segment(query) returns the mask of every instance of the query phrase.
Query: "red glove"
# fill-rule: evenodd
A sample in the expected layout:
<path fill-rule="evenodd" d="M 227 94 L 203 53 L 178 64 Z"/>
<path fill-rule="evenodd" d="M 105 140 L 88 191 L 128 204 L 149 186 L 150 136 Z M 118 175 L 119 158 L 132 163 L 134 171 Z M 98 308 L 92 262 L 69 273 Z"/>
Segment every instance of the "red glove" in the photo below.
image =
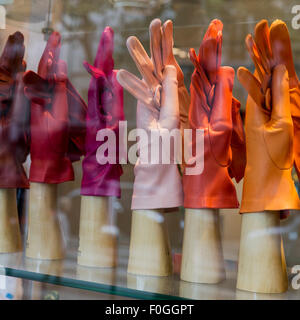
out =
<path fill-rule="evenodd" d="M 243 124 L 240 113 L 240 103 L 237 99 L 233 98 L 232 103 L 232 135 L 231 140 L 232 160 L 228 170 L 231 178 L 235 178 L 236 182 L 239 182 L 244 176 L 246 164 L 246 152 L 245 133 Z"/>
<path fill-rule="evenodd" d="M 21 72 L 25 70 L 26 64 L 23 59 L 24 53 L 24 37 L 19 31 L 9 36 L 2 54 L 0 58 L 0 145 L 0 188 L 28 188 L 29 184 L 22 164 L 25 160 L 29 152 L 28 121 L 26 126 L 26 119 L 28 119 L 29 109 L 29 101 L 25 98 L 24 93 Z"/>
<path fill-rule="evenodd" d="M 204 168 L 202 173 L 197 175 L 187 175 L 187 168 L 191 165 L 187 165 L 183 179 L 185 200 L 183 205 L 187 208 L 234 208 L 239 206 L 237 199 L 235 188 L 229 174 L 229 167 L 231 163 L 232 155 L 231 147 L 233 134 L 233 113 L 235 116 L 235 121 L 239 116 L 238 110 L 240 105 L 232 98 L 232 93 L 234 78 L 234 69 L 227 67 L 220 67 L 221 57 L 222 31 L 222 23 L 218 20 L 214 20 L 210 25 L 200 47 L 198 58 L 192 48 L 190 51 L 190 57 L 195 66 L 195 70 L 192 76 L 191 91 L 191 103 L 189 115 L 190 128 L 193 130 L 193 136 L 192 143 L 194 156 L 196 151 L 196 142 L 195 135 L 196 129 L 200 129 L 204 130 Z M 243 175 L 240 164 L 232 168 L 239 168 L 235 171 L 231 171 L 232 175 L 238 179 Z M 242 128 L 241 123 L 236 121 L 238 130 Z M 237 134 L 237 137 L 243 139 L 243 134 Z"/>
<path fill-rule="evenodd" d="M 25 92 L 31 101 L 31 145 L 30 149 L 31 157 L 30 181 L 48 183 L 60 183 L 74 179 L 74 175 L 71 160 L 78 160 L 79 156 L 83 153 L 84 128 L 83 124 L 86 107 L 74 88 L 69 82 L 67 78 L 67 67 L 65 61 L 59 60 L 60 46 L 60 34 L 56 32 L 52 32 L 40 61 L 37 74 L 31 71 L 27 72 L 24 76 Z"/>

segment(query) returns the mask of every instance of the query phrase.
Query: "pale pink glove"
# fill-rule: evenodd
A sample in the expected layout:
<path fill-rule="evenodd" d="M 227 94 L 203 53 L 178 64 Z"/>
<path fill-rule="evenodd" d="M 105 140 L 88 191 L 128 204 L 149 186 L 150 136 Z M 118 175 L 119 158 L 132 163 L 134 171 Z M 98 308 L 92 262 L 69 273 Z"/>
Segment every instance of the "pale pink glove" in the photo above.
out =
<path fill-rule="evenodd" d="M 132 204 L 131 208 L 134 210 L 139 209 L 152 209 L 177 207 L 183 205 L 183 195 L 181 178 L 176 162 L 171 158 L 171 164 L 161 164 L 161 158 L 159 164 L 143 164 L 141 157 L 145 148 L 148 149 L 150 158 L 150 134 L 152 129 L 161 130 L 166 129 L 171 130 L 180 127 L 179 114 L 178 89 L 177 72 L 175 67 L 171 65 L 163 66 L 154 59 L 150 59 L 138 39 L 134 37 L 130 37 L 127 41 L 127 47 L 140 72 L 143 77 L 142 81 L 130 73 L 124 70 L 120 70 L 117 75 L 117 79 L 123 87 L 138 99 L 137 110 L 137 128 L 144 129 L 148 136 L 148 143 L 144 144 L 140 139 L 138 144 L 139 152 L 139 157 L 134 169 L 135 178 L 133 191 Z M 170 150 L 170 154 L 173 155 L 173 150 Z M 160 148 L 158 144 L 155 148 Z"/>

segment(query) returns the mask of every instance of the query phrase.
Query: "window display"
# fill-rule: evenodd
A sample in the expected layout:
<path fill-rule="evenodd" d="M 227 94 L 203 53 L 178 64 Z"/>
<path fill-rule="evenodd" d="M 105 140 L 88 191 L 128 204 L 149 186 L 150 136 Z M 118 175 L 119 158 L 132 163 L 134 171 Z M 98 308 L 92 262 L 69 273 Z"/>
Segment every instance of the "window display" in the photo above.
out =
<path fill-rule="evenodd" d="M 0 190 L 0 271 L 7 276 L 137 299 L 298 299 L 299 235 L 299 163 L 300 147 L 299 112 L 300 108 L 299 81 L 297 77 L 300 39 L 296 17 L 300 8 L 291 1 L 240 1 L 200 0 L 109 1 L 54 0 L 50 1 L 14 0 L 0 1 L 6 17 L 0 18 Z"/>

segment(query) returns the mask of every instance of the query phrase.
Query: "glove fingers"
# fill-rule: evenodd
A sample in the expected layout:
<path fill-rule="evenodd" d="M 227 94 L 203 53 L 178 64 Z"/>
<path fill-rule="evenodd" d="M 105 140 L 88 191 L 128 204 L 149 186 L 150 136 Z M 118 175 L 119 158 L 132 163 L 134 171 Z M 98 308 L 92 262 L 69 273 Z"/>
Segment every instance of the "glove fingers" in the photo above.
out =
<path fill-rule="evenodd" d="M 290 97 L 291 113 L 295 120 L 295 118 L 298 118 L 300 121 L 300 106 L 299 108 L 300 100 L 300 90 L 297 88 L 292 88 L 294 89 L 290 89 Z"/>
<path fill-rule="evenodd" d="M 212 127 L 220 122 L 228 126 L 232 127 L 232 93 L 234 78 L 234 70 L 230 67 L 221 67 L 219 70 L 218 79 L 218 83 L 216 84 L 215 91 L 213 106 L 211 113 L 210 122 Z"/>
<path fill-rule="evenodd" d="M 217 62 L 218 60 L 217 56 L 218 54 L 218 45 L 216 39 L 213 38 L 203 41 L 200 47 L 200 56 L 199 60 L 207 75 L 211 84 L 215 84 L 216 82 L 216 75 L 218 68 Z"/>
<path fill-rule="evenodd" d="M 265 123 L 269 118 L 264 111 L 263 106 L 264 101 L 264 97 L 261 92 L 261 86 L 259 82 L 256 77 L 252 74 L 244 67 L 240 67 L 237 73 L 238 79 L 248 93 L 248 97 L 246 107 L 246 118 L 247 122 L 251 124 L 251 126 L 259 127 Z"/>
<path fill-rule="evenodd" d="M 202 67 L 197 58 L 195 50 L 192 47 L 189 51 L 190 60 L 191 60 L 193 64 L 200 76 L 204 91 L 206 95 L 207 96 L 208 96 L 210 92 L 212 87 Z"/>
<path fill-rule="evenodd" d="M 218 81 L 215 88 L 215 92 L 213 105 L 210 117 L 209 126 L 209 138 L 211 151 L 217 163 L 221 166 L 228 166 L 231 160 L 231 151 L 230 146 L 232 134 L 232 93 L 234 78 L 234 70 L 229 67 L 220 67 L 218 74 Z M 220 149 L 220 145 L 222 146 Z"/>
<path fill-rule="evenodd" d="M 175 67 L 171 65 L 167 65 L 164 70 L 163 74 L 162 89 L 161 107 L 160 112 L 159 122 L 163 128 L 172 129 L 179 127 L 179 109 L 178 94 L 178 90 L 177 71 Z"/>
<path fill-rule="evenodd" d="M 233 127 L 232 144 L 235 145 L 243 144 L 245 139 L 243 123 L 241 117 L 239 110 L 240 110 L 240 105 L 241 105 L 239 101 L 233 97 L 232 100 L 232 123 Z"/>
<path fill-rule="evenodd" d="M 271 49 L 270 40 L 269 29 L 267 20 L 262 20 L 256 25 L 255 30 L 255 37 L 254 35 L 256 45 L 260 56 L 262 65 L 264 69 L 267 73 L 270 73 L 272 68 L 271 64 L 271 60 L 272 56 Z"/>
<path fill-rule="evenodd" d="M 216 38 L 219 32 L 222 32 L 223 28 L 223 24 L 219 19 L 216 19 L 212 20 L 204 36 L 203 40 L 205 40 L 211 38 Z"/>
<path fill-rule="evenodd" d="M 66 80 L 67 76 L 67 65 L 65 61 L 61 60 L 59 60 L 57 64 L 56 77 L 57 80 Z"/>
<path fill-rule="evenodd" d="M 52 33 L 49 38 L 42 56 L 39 63 L 38 70 L 38 74 L 43 78 L 47 78 L 52 76 L 56 71 L 56 64 L 58 61 L 60 53 L 61 41 L 61 37 L 59 33 L 57 32 L 52 32 Z"/>
<path fill-rule="evenodd" d="M 245 40 L 246 47 L 251 58 L 255 66 L 259 79 L 261 83 L 264 81 L 265 73 L 265 71 L 261 62 L 258 50 L 254 41 L 251 35 L 249 34 L 248 34 Z"/>
<path fill-rule="evenodd" d="M 197 72 L 195 70 L 192 76 L 192 84 L 195 90 L 195 93 L 198 95 L 201 102 L 201 104 L 200 104 L 207 115 L 210 113 L 210 107 L 207 103 L 207 96 L 205 93 L 204 85 L 202 79 L 201 75 Z"/>
<path fill-rule="evenodd" d="M 274 68 L 272 80 L 272 112 L 271 117 L 276 120 L 285 119 L 291 119 L 290 103 L 289 86 L 289 82 L 288 73 L 285 65 L 279 65 Z"/>
<path fill-rule="evenodd" d="M 258 106 L 263 107 L 264 103 L 264 97 L 261 91 L 261 85 L 255 76 L 247 69 L 241 66 L 238 70 L 237 75 L 238 79 L 248 93 Z"/>
<path fill-rule="evenodd" d="M 278 65 L 273 69 L 272 86 L 272 112 L 270 121 L 265 124 L 264 137 L 269 155 L 275 165 L 280 169 L 288 169 L 292 167 L 293 163 L 293 125 L 290 110 L 289 83 L 288 72 L 285 65 Z M 282 146 L 282 148 L 278 148 L 278 146 Z"/>
<path fill-rule="evenodd" d="M 134 96 L 136 99 L 140 101 L 144 104 L 148 106 L 153 107 L 153 97 L 150 92 L 146 84 L 131 73 L 125 70 L 122 69 L 118 71 L 117 75 L 117 79 L 121 86 Z"/>
<path fill-rule="evenodd" d="M 26 64 L 23 60 L 25 50 L 24 43 L 24 38 L 23 34 L 19 32 L 15 32 L 15 33 L 9 36 L 6 42 L 4 49 L 0 58 L 0 66 L 10 73 L 14 74 L 20 71 L 24 71 L 25 70 L 23 64 L 27 65 Z"/>
<path fill-rule="evenodd" d="M 112 29 L 108 26 L 106 26 L 101 36 L 96 55 L 94 62 L 94 67 L 103 70 L 107 77 L 108 76 L 112 73 L 114 66 L 113 54 L 114 44 L 114 33 Z"/>
<path fill-rule="evenodd" d="M 189 112 L 189 122 L 191 127 L 194 128 L 206 128 L 208 123 L 208 117 L 210 110 L 210 109 L 206 102 L 206 96 L 205 96 L 201 82 L 201 79 L 199 79 L 199 75 L 195 70 L 192 76 L 192 82 L 190 87 L 191 97 L 191 102 Z"/>
<path fill-rule="evenodd" d="M 150 39 L 150 45 L 151 57 L 153 61 L 154 67 L 154 71 L 157 78 L 157 79 L 161 80 L 162 78 L 163 63 L 162 52 L 162 34 L 161 21 L 158 19 L 154 19 L 151 23 L 149 27 Z"/>
<path fill-rule="evenodd" d="M 128 50 L 142 76 L 150 89 L 153 93 L 155 91 L 158 84 L 158 80 L 156 78 L 154 74 L 154 68 L 153 64 L 151 60 L 147 54 L 139 40 L 136 37 L 132 36 L 127 39 L 127 46 Z"/>
<path fill-rule="evenodd" d="M 228 169 L 230 176 L 235 178 L 236 182 L 239 182 L 243 178 L 246 164 L 246 155 L 245 134 L 243 124 L 239 110 L 240 110 L 240 102 L 233 97 L 232 102 L 232 128 L 233 126 L 231 141 L 232 157 L 232 161 L 230 166 Z"/>
<path fill-rule="evenodd" d="M 173 51 L 173 24 L 171 20 L 167 20 L 163 25 L 162 28 L 162 54 L 163 64 L 164 66 L 169 65 L 173 65 L 176 67 L 177 71 L 178 86 L 184 86 L 184 77 L 183 73 L 174 56 Z"/>
<path fill-rule="evenodd" d="M 106 75 L 102 70 L 91 65 L 86 61 L 85 62 L 84 60 L 83 65 L 89 74 L 90 73 L 94 78 L 99 79 L 106 79 Z"/>
<path fill-rule="evenodd" d="M 22 77 L 22 72 L 17 75 L 16 81 L 15 98 L 13 101 L 11 121 L 9 128 L 9 141 L 14 144 L 16 144 L 18 149 L 24 149 L 24 162 L 26 158 L 25 155 L 29 145 L 30 115 L 30 105 L 29 100 L 25 97 L 24 90 L 24 85 Z"/>
<path fill-rule="evenodd" d="M 39 75 L 32 71 L 28 71 L 23 75 L 23 80 L 25 85 L 25 89 L 24 91 L 28 99 L 40 99 L 46 101 L 51 99 L 51 94 L 49 90 L 49 88 L 48 81 L 40 77 Z"/>
<path fill-rule="evenodd" d="M 113 96 L 111 109 L 109 111 L 112 117 L 112 123 L 116 125 L 118 125 L 119 120 L 124 120 L 123 101 L 123 88 L 117 80 L 117 70 L 114 70 L 114 71 L 111 78 L 112 88 L 113 88 L 112 95 Z"/>
<path fill-rule="evenodd" d="M 294 66 L 293 59 L 291 44 L 288 30 L 286 25 L 282 20 L 277 20 L 272 23 L 270 30 L 270 40 L 274 61 L 276 65 L 280 64 L 284 64 L 287 68 L 290 80 L 292 87 L 298 86 L 298 81 Z"/>
<path fill-rule="evenodd" d="M 221 57 L 222 51 L 221 53 L 222 41 L 222 33 L 223 25 L 220 20 L 214 19 L 210 24 L 204 37 L 201 45 L 199 51 L 199 60 L 207 74 L 212 85 L 216 82 L 217 75 L 216 73 L 220 66 L 221 62 Z"/>

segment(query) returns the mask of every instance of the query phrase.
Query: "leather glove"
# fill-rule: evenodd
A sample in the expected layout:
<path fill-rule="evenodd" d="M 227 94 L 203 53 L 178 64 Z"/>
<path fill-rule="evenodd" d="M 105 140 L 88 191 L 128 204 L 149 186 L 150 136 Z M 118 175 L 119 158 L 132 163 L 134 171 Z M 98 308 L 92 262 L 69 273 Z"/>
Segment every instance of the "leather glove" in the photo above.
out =
<path fill-rule="evenodd" d="M 240 113 L 240 107 L 241 105 L 239 101 L 233 97 L 232 102 L 232 131 L 231 144 L 232 158 L 230 166 L 228 167 L 228 171 L 231 178 L 235 178 L 236 182 L 239 182 L 244 176 L 245 169 L 246 165 L 246 148 L 244 127 L 242 119 Z"/>
<path fill-rule="evenodd" d="M 290 107 L 289 80 L 287 71 L 285 65 L 276 65 L 271 73 L 271 84 L 267 94 L 263 95 L 263 84 L 245 68 L 239 68 L 238 73 L 238 78 L 249 94 L 246 109 L 246 117 L 245 122 L 247 153 L 247 162 L 244 180 L 241 213 L 254 212 L 259 212 L 267 210 L 278 210 L 299 209 L 300 204 L 296 190 L 292 179 L 291 172 L 294 160 L 293 155 L 293 124 L 291 116 Z"/>
<path fill-rule="evenodd" d="M 177 69 L 178 91 L 179 110 L 180 116 L 180 127 L 182 138 L 182 150 L 184 150 L 183 137 L 184 139 L 184 129 L 188 129 L 189 127 L 188 115 L 190 103 L 190 96 L 188 92 L 184 83 L 184 75 L 181 69 L 174 56 L 173 51 L 173 46 L 174 42 L 173 37 L 173 24 L 171 20 L 166 20 L 162 26 L 162 21 L 156 18 L 151 23 L 149 28 L 150 34 L 150 46 L 151 54 L 152 58 L 157 66 L 157 70 L 163 69 L 167 65 L 172 65 Z M 180 165 L 181 172 L 183 172 L 185 163 L 184 158 L 184 153 L 182 153 L 181 166 Z M 161 73 L 161 71 L 156 72 Z"/>
<path fill-rule="evenodd" d="M 29 113 L 29 101 L 25 98 L 22 77 L 22 72 L 26 69 L 26 64 L 23 58 L 25 49 L 24 44 L 24 37 L 20 32 L 16 32 L 9 36 L 0 59 L 0 151 L 0 188 L 29 188 L 29 183 L 23 165 L 29 152 L 29 146 L 28 125 L 26 125 Z"/>
<path fill-rule="evenodd" d="M 120 177 L 123 171 L 121 165 L 118 164 L 119 158 L 119 121 L 124 120 L 123 103 L 123 89 L 117 81 L 116 76 L 118 71 L 113 69 L 114 65 L 113 54 L 113 31 L 110 27 L 106 27 L 101 37 L 96 57 L 93 66 L 84 61 L 85 67 L 92 77 L 90 83 L 88 94 L 88 109 L 86 121 L 87 130 L 85 147 L 86 151 L 85 157 L 82 164 L 83 174 L 81 189 L 81 194 L 89 196 L 113 196 L 120 197 L 121 193 L 120 186 Z M 116 141 L 116 148 L 115 152 L 117 164 L 108 163 L 104 164 L 99 164 L 96 158 L 97 149 L 105 142 L 96 141 L 97 132 L 102 129 L 111 129 L 115 133 Z"/>
<path fill-rule="evenodd" d="M 150 44 L 151 54 L 155 63 L 159 66 L 158 69 L 159 70 L 167 65 L 172 65 L 176 68 L 177 72 L 178 90 L 179 112 L 180 116 L 180 127 L 183 133 L 184 128 L 189 128 L 189 124 L 188 117 L 190 102 L 190 97 L 184 83 L 184 75 L 174 56 L 173 51 L 173 24 L 171 20 L 167 20 L 162 26 L 160 19 L 154 19 L 150 25 Z"/>
<path fill-rule="evenodd" d="M 151 60 L 136 37 L 130 37 L 127 41 L 127 47 L 144 80 L 140 80 L 130 73 L 124 70 L 120 70 L 117 75 L 117 79 L 124 88 L 137 98 L 138 102 L 137 107 L 137 128 L 146 130 L 148 141 L 140 139 L 138 144 L 139 152 L 139 156 L 134 169 L 135 180 L 133 189 L 132 206 L 132 210 L 143 209 L 148 209 L 169 208 L 181 206 L 183 202 L 183 196 L 181 179 L 179 171 L 176 164 L 176 159 L 171 159 L 170 164 L 163 164 L 160 160 L 158 164 L 145 163 L 149 159 L 144 159 L 145 149 L 150 153 L 151 145 L 150 136 L 152 130 L 160 131 L 176 129 L 180 127 L 180 116 L 179 111 L 177 69 L 174 65 L 164 65 L 161 59 L 162 53 L 161 37 L 157 37 L 157 33 L 154 29 L 158 26 L 155 21 L 150 24 L 151 54 Z M 157 151 L 161 145 L 152 145 Z M 156 30 L 161 30 L 160 27 Z"/>
<path fill-rule="evenodd" d="M 26 72 L 23 78 L 25 86 L 25 94 L 31 101 L 31 117 L 30 121 L 31 135 L 31 143 L 30 150 L 31 156 L 30 181 L 46 183 L 60 183 L 74 179 L 74 174 L 71 160 L 78 160 L 78 155 L 85 151 L 78 149 L 79 144 L 83 150 L 82 136 L 74 134 L 78 132 L 78 127 L 73 128 L 74 123 L 79 124 L 74 119 L 79 119 L 79 123 L 82 126 L 86 106 L 80 98 L 76 91 L 70 84 L 67 78 L 67 67 L 65 62 L 59 59 L 61 38 L 59 32 L 53 32 L 50 36 L 43 54 L 40 61 L 37 74 L 32 71 Z M 85 130 L 81 127 L 79 130 L 80 134 Z M 74 105 L 70 105 L 71 101 L 75 101 Z M 79 109 L 83 110 L 75 116 Z"/>
<path fill-rule="evenodd" d="M 194 156 L 196 151 L 196 143 L 195 134 L 197 129 L 202 129 L 204 133 L 204 168 L 202 173 L 193 175 L 187 174 L 188 165 L 183 176 L 184 196 L 185 194 L 184 205 L 187 208 L 234 208 L 239 206 L 235 189 L 229 173 L 229 169 L 232 159 L 233 117 L 235 121 L 235 128 L 236 132 L 234 138 L 239 142 L 243 142 L 243 128 L 239 113 L 239 102 L 233 98 L 232 93 L 234 78 L 234 69 L 227 67 L 220 67 L 221 59 L 222 31 L 223 24 L 218 20 L 213 20 L 210 25 L 205 35 L 199 50 L 199 55 L 197 56 L 194 49 L 190 49 L 190 56 L 191 60 L 195 66 L 190 89 L 191 93 L 191 103 L 189 115 L 190 128 L 193 130 L 192 147 Z M 241 165 L 234 164 L 235 171 L 231 170 L 231 175 L 238 179 L 243 176 L 243 170 L 240 169 Z M 235 156 L 239 162 L 238 153 L 241 151 L 237 147 Z M 236 146 L 240 145 L 236 142 Z"/>
<path fill-rule="evenodd" d="M 291 112 L 293 121 L 294 133 L 293 147 L 295 160 L 294 164 L 298 177 L 300 177 L 300 84 L 296 74 L 294 65 L 290 38 L 286 24 L 280 20 L 275 20 L 269 28 L 267 20 L 262 20 L 255 26 L 254 38 L 249 34 L 246 38 L 246 45 L 250 55 L 255 65 L 257 77 L 262 84 L 262 91 L 264 95 L 270 96 L 271 80 L 271 74 L 274 67 L 280 64 L 286 65 L 289 77 L 289 87 Z"/>

